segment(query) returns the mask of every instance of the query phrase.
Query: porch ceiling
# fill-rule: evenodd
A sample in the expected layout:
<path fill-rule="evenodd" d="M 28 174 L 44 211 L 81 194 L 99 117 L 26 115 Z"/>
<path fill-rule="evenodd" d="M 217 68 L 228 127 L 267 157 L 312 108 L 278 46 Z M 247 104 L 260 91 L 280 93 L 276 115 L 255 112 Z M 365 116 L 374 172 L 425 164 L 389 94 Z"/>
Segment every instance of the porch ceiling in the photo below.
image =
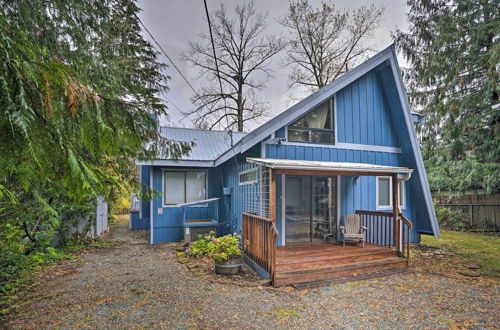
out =
<path fill-rule="evenodd" d="M 337 172 L 344 175 L 362 175 L 387 174 L 397 174 L 399 173 L 408 175 L 412 173 L 414 170 L 406 167 L 387 166 L 361 163 L 331 162 L 300 160 L 276 159 L 253 158 L 247 158 L 247 162 L 252 163 L 274 169 L 281 170 L 297 170 L 308 171 Z"/>

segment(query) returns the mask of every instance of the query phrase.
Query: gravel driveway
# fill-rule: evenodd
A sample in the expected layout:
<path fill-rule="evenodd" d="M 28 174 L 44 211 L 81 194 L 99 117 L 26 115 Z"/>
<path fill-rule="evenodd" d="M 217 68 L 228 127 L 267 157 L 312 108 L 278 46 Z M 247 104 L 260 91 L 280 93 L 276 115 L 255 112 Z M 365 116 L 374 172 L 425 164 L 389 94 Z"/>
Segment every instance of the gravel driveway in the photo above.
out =
<path fill-rule="evenodd" d="M 142 328 L 336 328 L 451 328 L 455 327 L 492 328 L 500 326 L 500 311 L 499 286 L 481 285 L 440 276 L 417 273 L 406 274 L 359 282 L 333 285 L 317 289 L 299 291 L 289 288 L 281 289 L 240 287 L 213 283 L 191 274 L 186 267 L 177 262 L 173 244 L 149 245 L 144 233 L 128 231 L 128 223 L 119 223 L 108 236 L 120 244 L 114 247 L 90 252 L 81 256 L 79 261 L 69 261 L 49 267 L 40 277 L 40 284 L 31 295 L 31 299 L 16 317 L 4 325 L 10 328 Z"/>

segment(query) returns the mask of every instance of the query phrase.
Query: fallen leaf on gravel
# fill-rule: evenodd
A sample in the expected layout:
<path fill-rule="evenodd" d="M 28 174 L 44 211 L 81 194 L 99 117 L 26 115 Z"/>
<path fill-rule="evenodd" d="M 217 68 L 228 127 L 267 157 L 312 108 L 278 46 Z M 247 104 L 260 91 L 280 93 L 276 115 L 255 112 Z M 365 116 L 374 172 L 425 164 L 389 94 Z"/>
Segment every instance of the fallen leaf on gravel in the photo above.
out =
<path fill-rule="evenodd" d="M 99 306 L 105 303 L 115 301 L 115 299 L 111 297 L 105 297 L 98 299 L 94 304 L 95 306 Z"/>
<path fill-rule="evenodd" d="M 135 308 L 138 308 L 149 303 L 149 300 L 146 298 L 145 298 L 134 305 Z"/>

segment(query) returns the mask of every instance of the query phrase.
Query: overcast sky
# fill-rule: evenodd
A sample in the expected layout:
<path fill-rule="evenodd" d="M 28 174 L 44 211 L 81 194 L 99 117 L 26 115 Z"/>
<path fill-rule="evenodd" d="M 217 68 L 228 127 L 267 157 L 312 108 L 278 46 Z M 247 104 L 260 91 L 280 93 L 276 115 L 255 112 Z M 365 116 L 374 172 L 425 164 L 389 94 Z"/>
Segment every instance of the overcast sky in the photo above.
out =
<path fill-rule="evenodd" d="M 189 41 L 199 40 L 199 33 L 208 31 L 203 0 L 139 0 L 138 4 L 142 11 L 139 15 L 142 21 L 161 45 L 165 51 L 196 89 L 204 83 L 198 77 L 196 69 L 190 67 L 180 60 L 181 53 L 187 50 Z M 363 0 L 334 0 L 336 7 L 347 9 L 372 4 L 386 3 L 386 10 L 382 21 L 369 42 L 375 50 L 381 50 L 391 44 L 390 32 L 398 28 L 406 30 L 408 25 L 406 16 L 407 8 L 404 0 L 388 0 L 383 2 Z M 278 114 L 297 102 L 298 98 L 305 96 L 303 91 L 296 88 L 290 90 L 288 82 L 288 71 L 281 66 L 281 56 L 277 56 L 272 61 L 271 66 L 273 72 L 260 96 L 271 105 L 272 115 Z M 179 110 L 188 111 L 193 107 L 190 101 L 193 92 L 169 62 L 167 58 L 162 55 L 161 60 L 169 64 L 168 74 L 172 77 L 169 84 L 170 90 L 167 95 L 170 117 L 168 121 L 162 119 L 162 124 L 180 127 L 192 127 L 192 122 L 184 117 Z M 285 29 L 276 21 L 285 14 L 288 8 L 289 0 L 255 0 L 256 11 L 268 12 L 269 19 L 268 33 L 285 34 Z M 207 0 L 208 10 L 212 11 L 219 7 L 222 1 L 230 9 L 237 0 Z M 321 0 L 309 0 L 315 6 L 320 5 Z M 399 55 L 399 62 L 403 67 L 405 62 Z"/>

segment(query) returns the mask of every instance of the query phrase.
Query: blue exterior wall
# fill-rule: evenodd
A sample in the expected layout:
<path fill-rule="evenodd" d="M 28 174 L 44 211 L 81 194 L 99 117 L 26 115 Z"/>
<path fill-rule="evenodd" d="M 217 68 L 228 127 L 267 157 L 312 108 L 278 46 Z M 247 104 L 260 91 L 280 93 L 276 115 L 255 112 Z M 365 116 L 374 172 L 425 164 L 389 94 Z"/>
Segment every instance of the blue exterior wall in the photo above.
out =
<path fill-rule="evenodd" d="M 391 109 L 383 93 L 384 87 L 377 77 L 377 73 L 375 70 L 366 74 L 343 89 L 336 93 L 335 101 L 337 129 L 337 136 L 338 142 L 398 147 L 398 142 L 395 131 L 392 125 L 392 118 Z"/>
<path fill-rule="evenodd" d="M 425 205 L 425 199 L 422 184 L 418 177 L 418 168 L 411 146 L 411 132 L 407 131 L 402 107 L 390 66 L 383 64 L 339 91 L 334 96 L 338 145 L 331 146 L 296 144 L 288 142 L 280 144 L 264 144 L 264 155 L 261 155 L 262 142 L 256 145 L 242 154 L 237 154 L 217 167 L 208 169 L 208 198 L 219 197 L 219 234 L 234 233 L 241 234 L 242 213 L 245 209 L 243 191 L 238 182 L 239 174 L 247 157 L 260 157 L 284 159 L 364 163 L 394 166 L 402 166 L 414 169 L 413 177 L 405 183 L 406 204 L 403 212 L 414 224 L 411 235 L 412 241 L 417 241 L 419 232 L 432 232 L 430 221 Z M 340 186 L 339 202 L 340 210 L 340 225 L 345 214 L 354 213 L 355 210 L 376 210 L 376 177 L 359 177 L 356 184 L 353 176 L 343 176 L 339 178 Z M 173 207 L 162 207 L 161 198 L 153 200 L 153 235 L 152 242 L 177 241 L 183 239 L 181 209 Z M 153 189 L 162 193 L 162 167 L 148 167 L 144 166 L 142 176 L 145 182 L 149 182 L 149 170 L 153 175 Z M 283 204 L 282 175 L 277 178 L 277 227 L 281 234 L 283 228 L 282 202 Z M 402 153 L 351 149 L 341 143 L 348 144 L 400 148 Z M 275 137 L 286 138 L 286 125 L 274 133 Z M 147 208 L 143 208 L 143 216 L 149 216 L 149 203 L 145 202 Z M 231 194 L 227 195 L 222 194 L 223 187 L 232 188 Z M 158 215 L 158 208 L 163 208 L 163 215 Z M 278 244 L 283 244 L 280 234 Z"/>
<path fill-rule="evenodd" d="M 231 233 L 236 233 L 241 234 L 242 224 L 242 213 L 245 211 L 244 206 L 243 191 L 239 183 L 239 175 L 241 164 L 245 163 L 247 157 L 260 157 L 260 146 L 259 144 L 240 155 L 237 155 L 217 167 L 218 175 L 220 176 L 219 183 L 219 188 L 222 192 L 222 187 L 228 187 L 232 190 L 231 195 L 222 197 L 221 202 L 221 222 L 220 229 L 222 234 Z"/>
<path fill-rule="evenodd" d="M 183 240 L 183 229 L 182 208 L 178 207 L 163 206 L 163 170 L 169 169 L 169 167 L 152 166 L 153 180 L 153 190 L 157 192 L 158 196 L 152 200 L 153 205 L 152 209 L 153 213 L 152 223 L 153 231 L 153 235 L 151 243 L 168 242 L 175 242 Z M 175 167 L 175 170 L 207 170 L 207 198 L 213 198 L 220 197 L 221 192 L 219 189 L 217 170 L 213 168 L 206 169 L 200 168 L 183 168 Z M 201 208 L 196 210 L 189 210 L 189 216 L 195 219 L 200 219 L 207 218 L 208 214 L 212 215 L 211 209 Z M 159 209 L 162 209 L 163 214 L 159 214 Z"/>
<path fill-rule="evenodd" d="M 381 68 L 368 73 L 341 90 L 335 95 L 336 105 L 336 115 L 337 141 L 343 143 L 402 148 L 402 153 L 356 150 L 334 146 L 328 146 L 287 143 L 283 144 L 266 144 L 266 158 L 321 161 L 364 163 L 393 166 L 402 166 L 411 168 L 416 170 L 416 163 L 410 148 L 410 136 L 406 129 L 395 129 L 405 127 L 402 112 L 396 88 L 389 71 L 384 64 Z M 376 210 L 376 177 L 360 177 L 355 185 L 353 177 L 344 175 L 340 180 L 340 225 L 343 225 L 343 216 L 358 210 Z M 405 184 L 406 205 L 402 210 L 403 214 L 415 224 L 410 235 L 414 243 L 418 240 L 418 231 L 430 231 L 430 221 L 422 221 L 425 209 L 417 213 L 419 203 L 424 203 L 420 182 L 415 174 Z M 283 217 L 280 206 L 277 211 L 278 228 L 282 228 Z M 284 136 L 285 126 L 276 132 L 275 136 Z M 280 205 L 281 191 L 276 199 Z M 385 82 L 383 74 L 387 74 Z M 387 83 L 392 79 L 392 85 Z M 390 92 L 385 91 L 389 88 Z"/>
<path fill-rule="evenodd" d="M 425 201 L 425 191 L 421 181 L 417 179 L 421 175 L 425 176 L 425 173 L 419 173 L 417 162 L 412 152 L 410 132 L 405 129 L 397 129 L 395 132 L 399 146 L 402 150 L 401 160 L 404 165 L 414 170 L 409 188 L 412 198 L 411 203 L 415 208 L 413 216 L 410 220 L 416 225 L 415 228 L 417 232 L 432 234 L 431 220 L 428 214 Z M 404 127 L 404 122 L 402 105 L 398 96 L 397 89 L 391 70 L 390 66 L 385 66 L 383 69 L 379 70 L 377 76 L 379 80 L 384 86 L 383 93 L 387 103 L 390 106 L 392 119 L 400 127 Z"/>

